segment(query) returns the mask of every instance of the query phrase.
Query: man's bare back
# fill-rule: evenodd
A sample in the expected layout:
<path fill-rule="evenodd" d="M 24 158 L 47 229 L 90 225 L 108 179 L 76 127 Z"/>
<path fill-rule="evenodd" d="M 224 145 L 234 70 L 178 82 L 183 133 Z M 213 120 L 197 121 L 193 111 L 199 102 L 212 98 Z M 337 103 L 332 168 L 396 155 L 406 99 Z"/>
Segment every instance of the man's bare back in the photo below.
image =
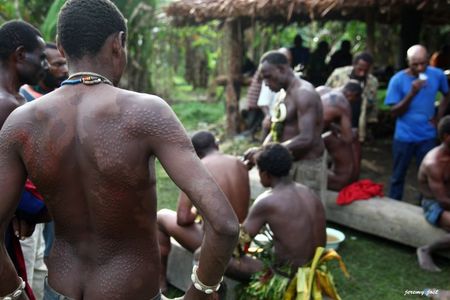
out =
<path fill-rule="evenodd" d="M 69 1 L 64 5 L 59 15 L 58 25 L 59 49 L 67 59 L 71 76 L 64 86 L 36 101 L 15 110 L 7 120 L 0 134 L 0 179 L 2 194 L 0 220 L 10 218 L 27 175 L 34 182 L 44 197 L 49 211 L 55 221 L 55 242 L 49 257 L 49 286 L 66 297 L 77 299 L 151 299 L 159 294 L 159 255 L 156 231 L 156 181 L 154 163 L 156 157 L 173 181 L 193 201 L 205 220 L 205 231 L 199 265 L 195 272 L 195 281 L 208 286 L 217 286 L 237 240 L 238 228 L 237 219 L 225 196 L 198 158 L 184 129 L 167 103 L 155 96 L 137 93 L 113 87 L 111 82 L 117 86 L 126 64 L 126 30 L 125 19 L 110 0 Z M 4 254 L 0 252 L 0 264 L 8 266 L 0 274 L 0 282 L 8 278 L 17 278 Z M 206 292 L 192 286 L 186 291 L 185 299 L 208 299 Z M 101 32 L 86 24 L 86 30 L 95 30 L 95 34 L 84 35 L 84 31 L 79 31 L 80 23 L 100 21 L 103 27 Z M 99 50 L 88 41 L 92 38 L 101 45 Z"/>
<path fill-rule="evenodd" d="M 250 195 L 249 177 L 247 169 L 243 162 L 236 157 L 229 155 L 220 152 L 214 136 L 210 132 L 204 131 L 200 131 L 193 135 L 192 140 L 194 148 L 205 166 L 226 196 L 238 218 L 239 222 L 243 221 L 247 215 L 249 205 Z M 199 223 L 195 222 L 198 215 L 193 206 L 193 204 L 187 195 L 181 192 L 179 198 L 176 212 L 168 209 L 163 209 L 158 212 L 157 218 L 159 233 L 158 232 L 162 267 L 160 275 L 160 284 L 163 291 L 167 288 L 166 277 L 166 271 L 169 254 L 171 250 L 171 246 L 170 237 L 172 237 L 185 248 L 192 252 L 201 246 L 201 243 L 204 232 L 203 223 Z"/>
<path fill-rule="evenodd" d="M 263 195 L 262 199 L 257 199 L 257 204 L 260 208 L 265 210 L 267 215 L 267 223 L 273 233 L 274 239 L 274 250 L 277 266 L 288 265 L 295 270 L 299 267 L 309 262 L 314 255 L 315 251 L 318 246 L 324 246 L 326 242 L 325 229 L 326 224 L 324 208 L 320 200 L 314 192 L 307 187 L 298 183 L 293 182 L 289 184 L 277 186 L 268 193 Z M 247 227 L 248 223 L 243 225 Z"/>
<path fill-rule="evenodd" d="M 238 218 L 239 222 L 243 222 L 248 212 L 250 196 L 250 191 L 248 170 L 241 160 L 236 157 L 218 152 L 216 152 L 203 158 L 202 161 L 225 194 Z"/>
<path fill-rule="evenodd" d="M 292 271 L 309 262 L 313 258 L 316 248 L 326 244 L 326 227 L 325 210 L 318 196 L 307 187 L 295 182 L 290 178 L 289 173 L 292 163 L 291 155 L 285 147 L 279 144 L 267 144 L 256 156 L 256 162 L 258 166 L 261 184 L 265 187 L 271 187 L 271 189 L 260 195 L 250 209 L 249 214 L 243 224 L 243 235 L 247 234 L 251 238 L 255 237 L 267 224 L 273 234 L 274 256 L 273 267 L 278 268 L 290 267 Z M 238 279 L 249 279 L 251 275 L 262 270 L 265 266 L 260 260 L 244 255 L 231 261 L 227 270 L 227 274 Z"/>

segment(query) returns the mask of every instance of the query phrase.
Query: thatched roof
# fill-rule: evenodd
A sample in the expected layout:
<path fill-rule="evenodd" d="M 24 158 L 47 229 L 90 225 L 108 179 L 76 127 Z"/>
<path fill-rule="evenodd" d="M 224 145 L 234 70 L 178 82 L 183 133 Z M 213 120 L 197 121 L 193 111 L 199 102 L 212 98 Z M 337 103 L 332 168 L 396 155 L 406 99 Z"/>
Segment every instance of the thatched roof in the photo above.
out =
<path fill-rule="evenodd" d="M 342 20 L 354 19 L 359 20 L 364 20 L 366 11 L 375 12 L 375 19 L 379 22 L 389 23 L 398 21 L 402 10 L 406 5 L 423 12 L 424 22 L 431 24 L 449 24 L 450 16 L 450 0 L 175 0 L 166 7 L 165 11 L 175 25 L 182 25 L 197 24 L 217 19 L 222 20 L 229 18 L 242 18 L 270 22 L 286 23 L 295 22 L 306 22 L 313 19 Z"/>

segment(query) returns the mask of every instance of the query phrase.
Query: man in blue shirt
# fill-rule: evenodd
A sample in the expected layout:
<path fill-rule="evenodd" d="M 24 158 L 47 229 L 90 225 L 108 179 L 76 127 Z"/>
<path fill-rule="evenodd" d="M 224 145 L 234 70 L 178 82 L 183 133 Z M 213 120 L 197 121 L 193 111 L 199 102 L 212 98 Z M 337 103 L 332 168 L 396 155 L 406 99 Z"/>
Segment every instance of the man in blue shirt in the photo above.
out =
<path fill-rule="evenodd" d="M 407 50 L 407 58 L 409 67 L 396 73 L 389 82 L 385 104 L 391 106 L 391 113 L 397 118 L 393 146 L 393 172 L 390 183 L 389 197 L 398 200 L 402 199 L 405 176 L 410 162 L 414 154 L 417 166 L 421 164 L 423 158 L 436 144 L 436 123 L 443 114 L 449 101 L 449 90 L 447 80 L 442 70 L 433 67 L 427 66 L 428 56 L 426 48 L 420 45 L 415 45 Z M 444 97 L 441 101 L 437 118 L 435 116 L 435 100 L 438 92 L 442 93 Z"/>

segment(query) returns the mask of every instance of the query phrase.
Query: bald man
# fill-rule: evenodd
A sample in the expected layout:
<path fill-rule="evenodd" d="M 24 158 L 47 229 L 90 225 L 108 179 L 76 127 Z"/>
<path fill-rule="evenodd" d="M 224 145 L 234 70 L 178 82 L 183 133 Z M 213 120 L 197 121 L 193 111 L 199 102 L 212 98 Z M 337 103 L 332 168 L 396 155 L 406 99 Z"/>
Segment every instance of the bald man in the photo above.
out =
<path fill-rule="evenodd" d="M 414 45 L 408 49 L 407 54 L 408 68 L 400 71 L 391 78 L 388 87 L 385 104 L 391 107 L 391 113 L 396 119 L 396 125 L 393 146 L 393 171 L 390 182 L 389 198 L 402 200 L 405 176 L 412 157 L 415 156 L 417 165 L 419 167 L 426 153 L 436 146 L 436 122 L 443 115 L 449 100 L 449 91 L 447 79 L 442 70 L 427 65 L 428 55 L 426 48 L 421 45 Z M 442 92 L 443 98 L 437 116 L 434 103 L 438 92 Z"/>

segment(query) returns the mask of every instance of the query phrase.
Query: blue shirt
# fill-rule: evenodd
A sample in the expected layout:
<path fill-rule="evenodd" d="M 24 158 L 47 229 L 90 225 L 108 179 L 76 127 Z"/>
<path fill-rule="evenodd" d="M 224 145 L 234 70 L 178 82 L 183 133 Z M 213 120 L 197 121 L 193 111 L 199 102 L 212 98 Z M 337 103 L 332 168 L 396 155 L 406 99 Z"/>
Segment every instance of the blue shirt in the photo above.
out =
<path fill-rule="evenodd" d="M 427 77 L 426 83 L 414 97 L 411 102 L 406 112 L 402 115 L 397 117 L 395 131 L 394 139 L 405 142 L 418 142 L 433 138 L 437 135 L 435 126 L 431 123 L 431 119 L 435 116 L 435 101 L 438 91 L 446 95 L 449 89 L 447 79 L 442 70 L 429 66 L 424 70 Z M 407 73 L 405 69 L 394 75 L 390 80 L 385 100 L 385 105 L 394 105 L 398 103 L 410 92 L 413 81 L 418 78 Z"/>

